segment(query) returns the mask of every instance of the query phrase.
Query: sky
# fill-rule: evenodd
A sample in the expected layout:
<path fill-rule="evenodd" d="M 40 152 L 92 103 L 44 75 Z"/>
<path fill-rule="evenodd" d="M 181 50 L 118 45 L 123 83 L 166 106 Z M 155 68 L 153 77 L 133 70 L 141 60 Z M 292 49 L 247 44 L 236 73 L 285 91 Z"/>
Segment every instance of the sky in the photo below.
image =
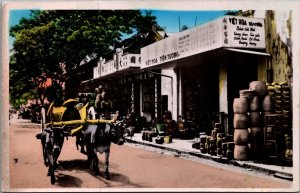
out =
<path fill-rule="evenodd" d="M 185 24 L 188 28 L 192 28 L 196 26 L 213 20 L 225 14 L 225 11 L 170 11 L 152 10 L 152 15 L 156 16 L 157 20 L 157 22 L 161 27 L 166 28 L 167 33 L 168 32 L 179 32 L 179 22 L 181 27 Z"/>
<path fill-rule="evenodd" d="M 179 23 L 181 27 L 185 24 L 188 28 L 192 28 L 196 26 L 213 20 L 225 14 L 225 10 L 215 11 L 168 11 L 156 10 L 152 10 L 152 15 L 156 16 L 157 20 L 157 23 L 162 27 L 168 32 L 179 32 Z M 19 23 L 20 19 L 23 17 L 28 18 L 26 17 L 30 17 L 30 10 L 11 10 L 10 12 L 9 21 L 9 25 L 10 27 Z M 9 44 L 10 50 L 12 47 L 13 37 L 9 37 Z"/>

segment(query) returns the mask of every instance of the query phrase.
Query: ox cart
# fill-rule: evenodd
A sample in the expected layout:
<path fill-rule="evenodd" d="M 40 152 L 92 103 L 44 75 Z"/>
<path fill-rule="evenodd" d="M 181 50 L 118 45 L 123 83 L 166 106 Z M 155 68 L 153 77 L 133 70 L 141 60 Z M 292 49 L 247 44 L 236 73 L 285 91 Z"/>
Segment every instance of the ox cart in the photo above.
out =
<path fill-rule="evenodd" d="M 58 167 L 57 160 L 60 154 L 65 138 L 76 136 L 76 145 L 78 150 L 78 143 L 81 147 L 81 153 L 87 154 L 87 160 L 90 167 L 95 173 L 97 176 L 99 173 L 97 152 L 101 153 L 105 152 L 105 173 L 106 179 L 110 178 L 108 170 L 108 159 L 110 148 L 110 143 L 112 142 L 121 145 L 125 142 L 124 133 L 120 124 L 113 119 L 109 120 L 99 119 L 90 119 L 88 112 L 89 103 L 83 104 L 74 99 L 69 99 L 60 106 L 54 106 L 53 101 L 50 105 L 47 111 L 42 108 L 41 113 L 41 133 L 37 135 L 37 138 L 41 140 L 42 145 L 44 162 L 47 167 L 49 167 L 47 176 L 51 176 L 51 184 L 55 184 L 55 171 Z M 86 146 L 86 152 L 84 149 Z"/>
<path fill-rule="evenodd" d="M 46 127 L 51 126 L 74 126 L 68 131 L 71 136 L 72 136 L 83 128 L 84 125 L 94 124 L 107 123 L 112 123 L 116 121 L 112 120 L 94 119 L 89 119 L 87 112 L 88 111 L 89 103 L 84 104 L 80 103 L 75 99 L 67 99 L 60 107 L 54 106 L 54 102 L 51 103 L 47 111 L 43 108 L 42 107 L 41 114 L 41 126 L 42 132 Z M 69 112 L 66 110 L 71 107 L 75 107 L 71 110 L 77 111 L 79 112 L 80 118 L 81 119 L 71 120 L 63 120 L 64 115 Z"/>

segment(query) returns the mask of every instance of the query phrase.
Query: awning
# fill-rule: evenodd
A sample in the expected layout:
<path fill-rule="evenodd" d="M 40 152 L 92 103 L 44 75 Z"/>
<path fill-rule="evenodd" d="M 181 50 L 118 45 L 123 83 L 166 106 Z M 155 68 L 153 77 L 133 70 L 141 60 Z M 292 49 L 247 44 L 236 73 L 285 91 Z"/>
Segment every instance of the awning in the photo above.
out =
<path fill-rule="evenodd" d="M 223 49 L 236 52 L 245 53 L 252 54 L 266 56 L 270 56 L 270 54 L 263 52 L 254 51 L 241 49 L 229 48 L 225 48 Z"/>

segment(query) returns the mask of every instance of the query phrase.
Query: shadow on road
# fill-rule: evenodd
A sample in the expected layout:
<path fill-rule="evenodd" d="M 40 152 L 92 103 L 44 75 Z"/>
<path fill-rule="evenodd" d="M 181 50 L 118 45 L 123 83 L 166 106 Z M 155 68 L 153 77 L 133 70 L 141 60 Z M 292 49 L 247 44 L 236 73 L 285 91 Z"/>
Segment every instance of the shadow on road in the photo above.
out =
<path fill-rule="evenodd" d="M 81 187 L 82 181 L 82 180 L 76 177 L 60 173 L 59 172 L 57 176 L 56 174 L 57 181 L 56 179 L 56 185 L 63 187 Z"/>
<path fill-rule="evenodd" d="M 106 184 L 107 187 L 114 187 L 113 185 L 109 183 L 110 181 L 115 182 L 121 183 L 122 184 L 117 186 L 130 186 L 138 188 L 142 188 L 146 187 L 132 182 L 131 182 L 129 178 L 126 176 L 122 174 L 113 172 L 110 171 L 110 175 L 111 179 L 110 180 L 106 180 L 104 175 L 103 168 L 104 167 L 100 167 L 100 174 L 99 176 L 95 176 L 93 171 L 90 170 L 86 160 L 80 159 L 77 159 L 73 160 L 67 160 L 59 161 L 59 171 L 65 171 L 63 170 L 72 171 L 76 170 L 81 171 L 83 171 L 88 173 L 94 177 L 102 181 Z M 57 183 L 57 185 L 64 187 L 81 187 L 82 182 L 83 181 L 73 176 L 65 175 L 59 172 Z M 103 166 L 103 164 L 100 160 L 100 166 Z"/>

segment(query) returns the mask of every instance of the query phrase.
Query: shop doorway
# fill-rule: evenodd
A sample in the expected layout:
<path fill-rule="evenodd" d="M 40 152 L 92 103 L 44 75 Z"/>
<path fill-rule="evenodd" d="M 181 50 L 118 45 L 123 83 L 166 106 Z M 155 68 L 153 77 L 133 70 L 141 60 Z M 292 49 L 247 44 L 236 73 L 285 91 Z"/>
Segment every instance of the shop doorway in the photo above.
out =
<path fill-rule="evenodd" d="M 244 90 L 249 89 L 249 85 L 251 81 L 253 81 L 257 80 L 258 65 L 258 61 L 254 57 L 250 55 L 240 54 L 229 54 L 230 57 L 231 55 L 231 59 L 227 66 L 227 76 L 228 80 L 227 84 L 228 88 L 228 132 L 233 135 L 233 115 L 234 117 L 233 108 L 233 104 L 234 98 L 238 98 L 240 97 L 239 92 L 240 90 Z"/>
<path fill-rule="evenodd" d="M 190 67 L 182 69 L 182 95 L 183 113 L 183 117 L 193 123 L 197 133 L 201 132 L 205 132 L 210 133 L 213 127 L 212 122 L 213 111 L 214 112 L 219 110 L 219 86 L 218 82 L 219 78 L 218 65 L 214 64 L 207 63 L 202 65 Z"/>
<path fill-rule="evenodd" d="M 168 95 L 162 95 L 162 115 L 163 113 L 164 112 L 168 110 Z"/>

